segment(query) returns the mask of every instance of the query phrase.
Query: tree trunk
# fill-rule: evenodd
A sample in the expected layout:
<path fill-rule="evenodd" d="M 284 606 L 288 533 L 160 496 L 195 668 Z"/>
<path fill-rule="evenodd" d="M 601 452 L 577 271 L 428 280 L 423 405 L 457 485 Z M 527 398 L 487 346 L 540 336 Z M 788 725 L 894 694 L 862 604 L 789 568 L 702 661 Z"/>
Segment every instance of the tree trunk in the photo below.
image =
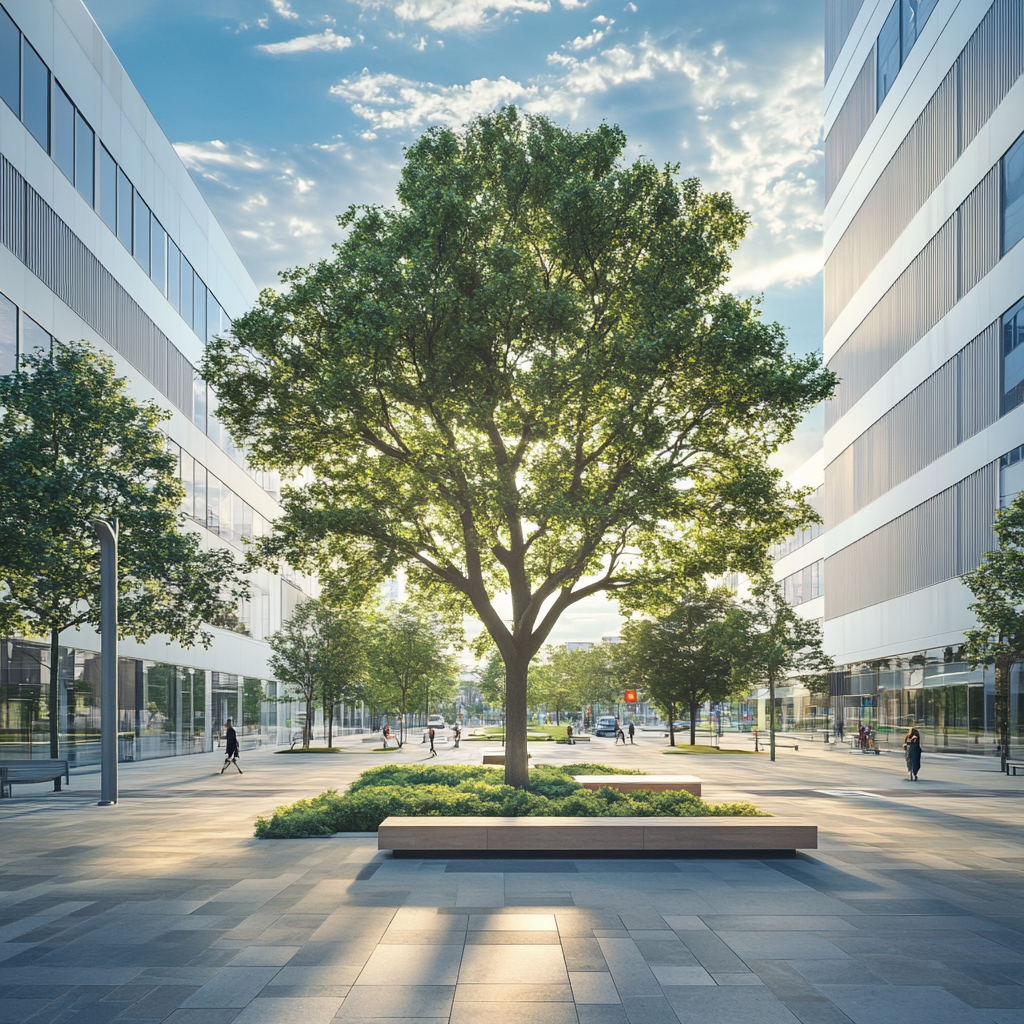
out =
<path fill-rule="evenodd" d="M 696 726 L 698 703 L 692 700 L 689 705 L 690 717 L 690 745 L 695 746 Z"/>
<path fill-rule="evenodd" d="M 327 747 L 331 747 L 333 744 L 333 712 L 334 708 L 333 704 L 329 708 L 325 706 L 325 716 L 327 716 Z"/>
<path fill-rule="evenodd" d="M 304 749 L 308 749 L 311 745 L 312 740 L 313 718 L 313 701 L 311 697 L 306 700 L 306 719 L 303 731 L 303 745 Z"/>
<path fill-rule="evenodd" d="M 775 697 L 775 680 L 773 675 L 769 680 L 769 728 L 770 750 L 770 761 L 775 761 L 776 757 L 775 732 L 775 707 L 774 703 Z"/>
<path fill-rule="evenodd" d="M 60 713 L 59 690 L 59 633 L 58 629 L 52 629 L 50 637 L 49 721 L 50 759 L 59 759 L 59 723 Z M 55 778 L 53 785 L 55 792 L 61 792 L 61 778 Z"/>
<path fill-rule="evenodd" d="M 1000 766 L 1002 771 L 1006 772 L 1006 764 L 1009 757 L 1010 719 L 1010 671 L 1012 662 L 1009 655 L 1000 655 L 995 660 L 995 717 L 996 735 L 1000 753 Z"/>
<path fill-rule="evenodd" d="M 674 704 L 670 703 L 667 707 L 669 714 L 669 729 L 670 747 L 675 747 L 675 734 L 674 723 L 676 715 L 676 708 Z"/>
<path fill-rule="evenodd" d="M 505 760 L 505 784 L 526 790 L 528 784 L 527 703 L 527 678 L 529 659 L 525 659 L 521 664 L 518 660 L 505 663 L 506 683 L 506 714 L 504 734 Z"/>

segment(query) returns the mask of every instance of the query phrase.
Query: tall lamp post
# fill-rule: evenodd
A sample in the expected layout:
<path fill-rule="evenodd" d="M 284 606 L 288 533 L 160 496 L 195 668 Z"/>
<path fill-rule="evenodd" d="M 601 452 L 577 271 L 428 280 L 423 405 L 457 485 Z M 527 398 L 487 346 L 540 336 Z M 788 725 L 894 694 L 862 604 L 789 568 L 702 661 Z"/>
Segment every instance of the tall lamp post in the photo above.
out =
<path fill-rule="evenodd" d="M 100 540 L 101 558 L 101 798 L 99 806 L 116 805 L 118 798 L 118 693 L 117 688 L 118 640 L 118 521 L 96 518 L 93 523 Z"/>

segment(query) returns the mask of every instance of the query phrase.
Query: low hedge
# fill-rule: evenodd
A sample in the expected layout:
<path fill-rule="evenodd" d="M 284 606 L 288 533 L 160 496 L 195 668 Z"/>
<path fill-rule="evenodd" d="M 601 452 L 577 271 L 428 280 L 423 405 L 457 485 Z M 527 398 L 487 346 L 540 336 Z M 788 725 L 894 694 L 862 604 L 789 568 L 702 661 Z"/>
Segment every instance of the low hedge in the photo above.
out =
<path fill-rule="evenodd" d="M 607 786 L 596 792 L 582 788 L 571 776 L 579 774 L 646 774 L 597 764 L 584 763 L 564 766 L 543 765 L 530 770 L 530 790 L 521 790 L 504 785 L 502 768 L 452 765 L 429 766 L 386 765 L 363 772 L 344 794 L 333 790 L 277 808 L 271 817 L 258 816 L 255 825 L 256 838 L 296 838 L 326 836 L 339 832 L 374 832 L 388 816 L 560 816 L 583 817 L 651 816 L 762 816 L 750 803 L 710 804 L 688 793 L 637 791 L 624 794 Z"/>

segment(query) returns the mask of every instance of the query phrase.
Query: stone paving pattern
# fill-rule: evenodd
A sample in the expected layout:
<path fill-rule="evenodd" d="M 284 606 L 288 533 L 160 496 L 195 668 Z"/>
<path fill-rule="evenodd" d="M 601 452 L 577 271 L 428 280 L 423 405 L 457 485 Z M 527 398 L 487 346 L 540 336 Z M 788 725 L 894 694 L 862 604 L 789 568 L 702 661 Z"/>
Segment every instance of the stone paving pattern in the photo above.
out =
<path fill-rule="evenodd" d="M 123 766 L 119 806 L 97 808 L 98 774 L 74 774 L 70 791 L 53 795 L 45 786 L 16 788 L 14 800 L 0 802 L 0 1023 L 167 1021 L 183 1024 L 306 1024 L 413 1020 L 455 1024 L 775 1024 L 1024 1022 L 1024 780 L 1002 777 L 989 759 L 926 757 L 920 783 L 905 782 L 901 759 L 805 749 L 783 752 L 776 764 L 754 756 L 661 756 L 658 741 L 645 738 L 634 747 L 534 745 L 534 763 L 587 760 L 701 776 L 707 800 L 750 799 L 773 813 L 798 815 L 819 823 L 821 850 L 789 859 L 415 860 L 377 853 L 374 836 L 259 842 L 252 838 L 253 817 L 281 803 L 345 784 L 381 757 L 356 747 L 339 757 L 244 754 L 245 775 L 217 775 L 218 753 Z M 460 751 L 443 748 L 439 762 L 477 763 L 490 745 L 467 742 Z M 420 760 L 423 749 L 413 745 L 394 759 Z"/>

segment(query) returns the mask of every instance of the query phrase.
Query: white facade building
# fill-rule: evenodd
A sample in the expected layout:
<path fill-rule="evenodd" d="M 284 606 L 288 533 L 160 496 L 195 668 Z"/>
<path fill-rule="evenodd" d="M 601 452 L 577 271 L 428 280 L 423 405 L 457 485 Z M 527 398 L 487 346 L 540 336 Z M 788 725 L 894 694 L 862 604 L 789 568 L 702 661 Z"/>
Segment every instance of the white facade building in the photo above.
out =
<path fill-rule="evenodd" d="M 173 413 L 165 428 L 179 458 L 190 524 L 206 546 L 229 547 L 241 556 L 244 538 L 259 536 L 279 513 L 276 479 L 251 473 L 217 420 L 215 398 L 195 372 L 206 341 L 254 303 L 257 290 L 204 199 L 81 0 L 1 0 L 0 31 L 0 373 L 11 373 L 20 354 L 56 340 L 87 340 L 113 360 L 137 399 L 150 399 Z M 262 700 L 277 693 L 268 677 L 266 637 L 291 613 L 309 584 L 294 575 L 259 572 L 252 577 L 253 598 L 239 607 L 235 629 L 216 629 L 212 648 L 184 650 L 157 637 L 144 645 L 124 640 L 120 646 L 121 757 L 148 757 L 210 749 L 219 726 L 229 715 L 247 736 L 278 727 L 278 705 Z M 46 732 L 47 651 L 21 640 L 0 643 L 0 724 L 7 750 L 38 744 Z M 79 763 L 98 759 L 98 636 L 85 630 L 62 635 L 60 731 L 62 746 Z"/>
<path fill-rule="evenodd" d="M 932 747 L 979 751 L 992 748 L 992 674 L 960 660 L 964 630 L 972 626 L 969 592 L 960 580 L 995 544 L 991 526 L 996 509 L 1018 490 L 1024 434 L 1024 314 L 1024 244 L 1024 0 L 826 0 L 826 159 L 824 356 L 842 380 L 826 411 L 824 447 L 824 625 L 826 646 L 839 668 L 831 683 L 836 706 L 845 705 L 847 732 L 860 716 L 898 745 L 905 726 L 916 724 Z M 1015 686 L 1013 713 L 1018 740 L 1021 704 Z"/>

